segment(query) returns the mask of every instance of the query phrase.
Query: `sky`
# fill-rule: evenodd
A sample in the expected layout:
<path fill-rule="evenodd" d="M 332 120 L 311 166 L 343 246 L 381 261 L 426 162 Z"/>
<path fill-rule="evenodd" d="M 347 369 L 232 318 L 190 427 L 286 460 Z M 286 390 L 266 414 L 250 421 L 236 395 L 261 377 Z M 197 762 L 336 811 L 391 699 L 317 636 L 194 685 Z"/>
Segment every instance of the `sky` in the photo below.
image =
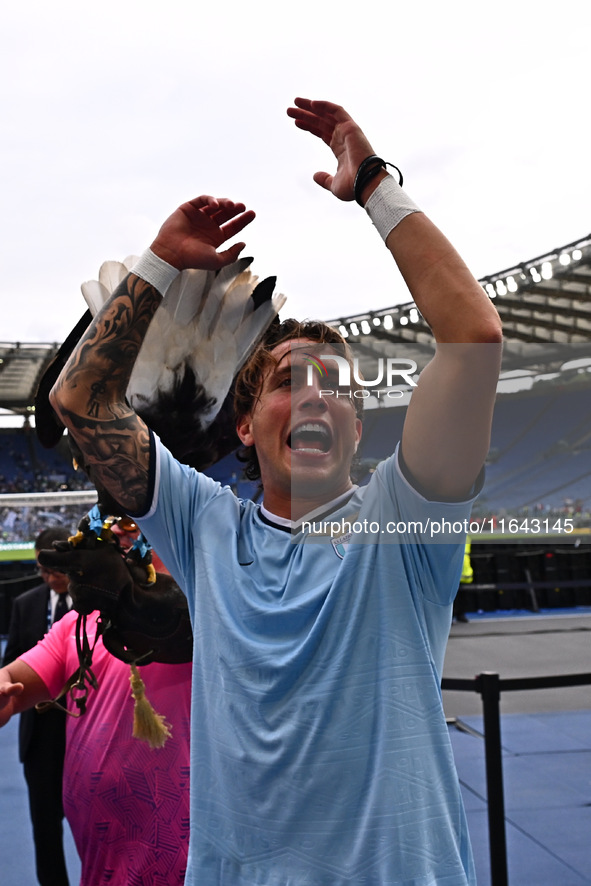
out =
<path fill-rule="evenodd" d="M 333 319 L 410 300 L 391 258 L 364 212 L 354 203 L 342 203 L 312 182 L 315 170 L 335 170 L 328 147 L 296 128 L 284 112 L 297 94 L 341 103 L 363 128 L 377 153 L 402 168 L 407 192 L 449 237 L 477 277 L 492 274 L 588 235 L 591 230 L 590 124 L 587 109 L 591 7 L 587 0 L 564 0 L 559 4 L 498 0 L 494 4 L 460 0 L 373 3 L 369 5 L 303 0 L 296 3 L 103 0 L 99 3 L 24 0 L 4 7 L 0 29 L 0 228 L 0 341 L 61 342 L 85 309 L 79 283 L 96 277 L 102 261 L 138 254 L 151 243 L 161 223 L 181 202 L 205 192 L 241 200 L 258 215 L 243 235 L 256 274 L 278 276 L 278 289 L 289 297 L 282 315 Z"/>

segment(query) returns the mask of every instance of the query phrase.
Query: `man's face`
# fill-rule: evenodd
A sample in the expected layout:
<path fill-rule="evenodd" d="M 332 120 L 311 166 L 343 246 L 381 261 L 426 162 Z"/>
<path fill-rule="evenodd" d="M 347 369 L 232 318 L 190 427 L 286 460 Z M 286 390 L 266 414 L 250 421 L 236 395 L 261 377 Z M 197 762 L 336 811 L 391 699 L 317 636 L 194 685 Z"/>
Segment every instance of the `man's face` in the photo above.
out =
<path fill-rule="evenodd" d="M 68 575 L 63 573 L 52 570 L 40 565 L 37 560 L 38 571 L 43 581 L 48 584 L 50 588 L 59 594 L 64 593 L 67 591 L 69 583 L 69 579 Z"/>
<path fill-rule="evenodd" d="M 310 372 L 310 354 L 334 350 L 330 345 L 304 340 L 296 340 L 280 344 L 272 352 L 278 364 L 270 368 L 263 380 L 260 395 L 250 414 L 238 422 L 238 433 L 243 444 L 256 447 L 264 490 L 265 505 L 274 513 L 297 520 L 307 512 L 345 492 L 351 486 L 350 466 L 361 436 L 361 424 L 355 413 L 354 402 L 350 397 L 320 396 L 320 390 L 338 390 L 336 365 L 334 377 L 322 378 L 315 372 Z"/>

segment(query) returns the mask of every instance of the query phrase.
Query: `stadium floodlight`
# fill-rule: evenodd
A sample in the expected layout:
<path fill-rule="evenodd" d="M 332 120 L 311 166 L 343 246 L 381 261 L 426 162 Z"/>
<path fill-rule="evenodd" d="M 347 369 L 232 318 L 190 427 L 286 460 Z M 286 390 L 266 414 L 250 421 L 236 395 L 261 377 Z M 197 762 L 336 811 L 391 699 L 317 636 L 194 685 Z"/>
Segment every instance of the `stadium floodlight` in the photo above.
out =
<path fill-rule="evenodd" d="M 342 324 L 339 325 L 339 330 L 343 338 L 347 338 L 349 336 L 349 332 L 346 326 Z"/>
<path fill-rule="evenodd" d="M 568 253 L 562 253 L 559 257 L 559 261 L 561 265 L 566 266 L 570 264 L 571 258 Z"/>
<path fill-rule="evenodd" d="M 393 329 L 394 325 L 393 319 L 391 315 L 389 314 L 384 317 L 383 325 L 386 330 L 390 330 Z"/>
<path fill-rule="evenodd" d="M 518 285 L 514 277 L 511 275 L 506 278 L 506 285 L 509 292 L 518 292 Z"/>
<path fill-rule="evenodd" d="M 553 270 L 551 261 L 546 261 L 542 263 L 541 274 L 542 278 L 546 280 L 552 279 L 553 275 Z"/>
<path fill-rule="evenodd" d="M 365 319 L 361 321 L 361 329 L 362 333 L 367 335 L 371 332 L 371 328 L 367 320 L 365 320 Z"/>
<path fill-rule="evenodd" d="M 409 320 L 407 316 L 402 316 L 400 319 L 400 325 L 406 326 L 407 325 L 408 325 Z"/>
<path fill-rule="evenodd" d="M 418 310 L 416 308 L 412 308 L 410 311 L 409 315 L 411 323 L 418 323 L 420 318 Z"/>

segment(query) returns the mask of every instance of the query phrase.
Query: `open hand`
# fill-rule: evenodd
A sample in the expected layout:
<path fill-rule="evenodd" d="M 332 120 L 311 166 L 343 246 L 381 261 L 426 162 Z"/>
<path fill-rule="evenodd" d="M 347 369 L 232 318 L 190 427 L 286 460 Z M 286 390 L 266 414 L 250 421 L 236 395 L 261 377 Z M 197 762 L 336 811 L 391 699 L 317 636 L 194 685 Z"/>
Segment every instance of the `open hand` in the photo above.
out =
<path fill-rule="evenodd" d="M 13 706 L 12 700 L 23 693 L 24 686 L 21 682 L 16 683 L 5 681 L 0 681 L 0 727 L 4 725 L 11 718 Z"/>
<path fill-rule="evenodd" d="M 152 251 L 161 258 L 180 270 L 189 269 L 217 270 L 235 261 L 245 245 L 242 241 L 220 252 L 216 251 L 222 244 L 237 234 L 256 217 L 253 211 L 245 211 L 244 203 L 237 203 L 226 198 L 217 198 L 207 195 L 203 195 L 183 204 L 165 221 L 151 247 Z"/>
<path fill-rule="evenodd" d="M 353 187 L 357 171 L 362 161 L 374 152 L 369 142 L 360 128 L 341 106 L 325 101 L 315 101 L 303 98 L 296 98 L 294 102 L 295 106 L 288 109 L 287 114 L 294 119 L 297 127 L 311 133 L 324 141 L 332 150 L 337 160 L 337 170 L 335 176 L 323 171 L 315 173 L 314 178 L 317 184 L 330 191 L 341 200 L 350 201 L 354 199 Z"/>

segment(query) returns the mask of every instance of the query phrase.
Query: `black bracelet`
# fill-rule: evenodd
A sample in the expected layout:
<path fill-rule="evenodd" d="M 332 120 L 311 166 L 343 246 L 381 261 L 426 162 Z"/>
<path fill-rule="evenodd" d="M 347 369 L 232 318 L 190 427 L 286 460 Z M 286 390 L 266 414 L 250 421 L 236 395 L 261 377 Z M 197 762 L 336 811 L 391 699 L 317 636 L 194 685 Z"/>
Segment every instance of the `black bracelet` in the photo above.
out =
<path fill-rule="evenodd" d="M 402 173 L 398 167 L 384 160 L 376 155 L 370 155 L 362 161 L 358 169 L 354 182 L 354 197 L 357 203 L 363 207 L 363 203 L 361 197 L 362 192 L 367 184 L 375 177 L 382 168 L 385 169 L 388 165 L 397 171 L 399 178 L 399 185 L 402 186 L 403 182 L 403 177 Z"/>
<path fill-rule="evenodd" d="M 354 183 L 354 198 L 359 205 L 363 206 L 361 199 L 361 193 L 368 182 L 383 168 L 385 168 L 385 161 L 376 155 L 370 155 L 362 161 L 357 171 Z"/>

